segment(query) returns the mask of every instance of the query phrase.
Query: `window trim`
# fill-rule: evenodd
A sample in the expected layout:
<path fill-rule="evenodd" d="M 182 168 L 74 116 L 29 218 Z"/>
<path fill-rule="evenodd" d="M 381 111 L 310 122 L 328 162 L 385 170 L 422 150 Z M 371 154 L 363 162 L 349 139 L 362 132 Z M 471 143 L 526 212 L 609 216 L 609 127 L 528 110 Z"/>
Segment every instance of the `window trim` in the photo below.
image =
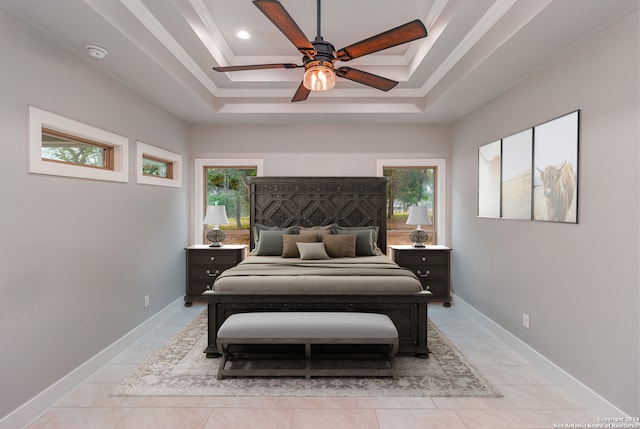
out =
<path fill-rule="evenodd" d="M 137 168 L 136 175 L 138 184 L 172 187 L 182 187 L 182 155 L 162 149 L 140 141 L 136 141 L 136 152 Z M 173 171 L 172 178 L 151 176 L 143 174 L 143 160 L 145 155 L 149 158 L 153 158 L 172 165 Z"/>
<path fill-rule="evenodd" d="M 205 193 L 204 184 L 204 167 L 223 167 L 230 168 L 251 167 L 256 166 L 256 176 L 262 176 L 264 171 L 263 166 L 263 159 L 227 159 L 205 158 L 195 158 L 194 175 L 195 180 L 194 187 L 194 200 L 193 229 L 192 231 L 193 243 L 202 243 L 202 233 L 204 226 L 203 222 L 205 210 L 204 197 Z"/>
<path fill-rule="evenodd" d="M 30 173 L 119 182 L 128 182 L 128 138 L 49 112 L 29 106 L 29 169 Z M 42 128 L 46 128 L 113 148 L 113 162 L 112 169 L 107 169 L 62 162 L 53 162 L 42 158 Z"/>
<path fill-rule="evenodd" d="M 425 168 L 436 167 L 436 178 L 437 206 L 438 214 L 435 227 L 437 232 L 436 236 L 438 245 L 446 245 L 447 241 L 447 231 L 446 227 L 447 211 L 447 202 L 446 185 L 447 181 L 446 168 L 446 159 L 440 158 L 432 159 L 380 159 L 376 160 L 376 175 L 379 177 L 384 177 L 384 168 L 391 167 L 416 167 Z"/>

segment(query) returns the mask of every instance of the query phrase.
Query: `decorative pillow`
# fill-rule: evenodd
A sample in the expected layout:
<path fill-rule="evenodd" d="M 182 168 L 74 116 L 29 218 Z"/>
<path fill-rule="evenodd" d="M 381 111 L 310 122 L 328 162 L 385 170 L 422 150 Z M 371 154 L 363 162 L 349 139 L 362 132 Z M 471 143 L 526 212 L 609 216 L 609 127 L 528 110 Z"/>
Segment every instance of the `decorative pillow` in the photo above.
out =
<path fill-rule="evenodd" d="M 342 227 L 334 224 L 332 227 L 334 234 L 341 235 L 356 234 L 356 256 L 375 256 L 379 254 L 377 250 L 377 234 L 379 227 L 374 226 L 366 227 Z"/>
<path fill-rule="evenodd" d="M 324 234 L 331 234 L 332 232 L 332 225 L 324 225 L 324 226 L 302 227 L 301 225 L 300 230 L 302 232 L 307 232 L 314 231 L 316 232 L 318 237 L 316 241 L 321 241 Z"/>
<path fill-rule="evenodd" d="M 349 257 L 356 257 L 356 234 L 336 235 L 326 234 L 322 237 L 322 241 L 324 242 L 327 254 L 332 258 Z"/>
<path fill-rule="evenodd" d="M 296 258 L 300 257 L 300 255 L 296 243 L 301 242 L 310 243 L 317 242 L 317 233 L 313 232 L 302 232 L 301 230 L 300 234 L 283 234 L 282 256 L 286 258 Z"/>
<path fill-rule="evenodd" d="M 257 250 L 260 246 L 259 242 L 264 232 L 276 232 L 281 235 L 286 234 L 297 234 L 299 231 L 299 227 L 297 226 L 282 228 L 275 226 L 267 226 L 260 224 L 254 224 L 254 235 L 253 237 L 255 244 L 253 251 L 250 253 L 253 255 L 261 255 Z M 276 254 L 281 256 L 282 252 L 282 240 L 280 237 L 280 252 Z"/>
<path fill-rule="evenodd" d="M 256 246 L 250 254 L 260 256 L 281 256 L 283 252 L 283 237 L 284 233 L 281 231 L 261 231 L 260 240 L 256 241 Z"/>
<path fill-rule="evenodd" d="M 326 252 L 324 243 L 320 242 L 309 243 L 300 242 L 296 243 L 300 254 L 300 259 L 305 260 L 311 260 L 330 259 Z"/>

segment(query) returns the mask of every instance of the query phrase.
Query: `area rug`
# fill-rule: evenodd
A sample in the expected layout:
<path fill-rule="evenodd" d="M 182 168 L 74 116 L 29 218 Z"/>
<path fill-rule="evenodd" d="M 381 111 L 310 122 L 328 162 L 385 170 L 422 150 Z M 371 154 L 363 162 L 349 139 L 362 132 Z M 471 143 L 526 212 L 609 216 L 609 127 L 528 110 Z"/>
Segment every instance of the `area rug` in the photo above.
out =
<path fill-rule="evenodd" d="M 207 345 L 207 315 L 206 310 L 200 314 L 181 332 L 118 386 L 111 395 L 121 396 L 374 396 L 397 397 L 500 397 L 500 393 L 480 374 L 430 321 L 428 328 L 428 342 L 431 352 L 429 359 L 421 359 L 410 356 L 397 356 L 396 361 L 399 378 L 395 380 L 381 377 L 362 378 L 358 377 L 318 377 L 307 380 L 301 377 L 254 377 L 215 379 L 221 358 L 207 358 L 203 352 Z"/>

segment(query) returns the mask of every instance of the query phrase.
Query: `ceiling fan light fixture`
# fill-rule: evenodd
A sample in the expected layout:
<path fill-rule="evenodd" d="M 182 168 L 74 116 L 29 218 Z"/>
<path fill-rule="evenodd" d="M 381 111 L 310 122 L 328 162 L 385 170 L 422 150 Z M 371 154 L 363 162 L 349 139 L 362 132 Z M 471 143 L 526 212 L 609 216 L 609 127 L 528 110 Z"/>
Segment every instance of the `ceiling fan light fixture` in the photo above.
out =
<path fill-rule="evenodd" d="M 331 89 L 335 86 L 335 75 L 333 63 L 331 62 L 319 60 L 317 61 L 311 61 L 306 64 L 303 82 L 304 87 L 312 91 L 323 91 Z"/>

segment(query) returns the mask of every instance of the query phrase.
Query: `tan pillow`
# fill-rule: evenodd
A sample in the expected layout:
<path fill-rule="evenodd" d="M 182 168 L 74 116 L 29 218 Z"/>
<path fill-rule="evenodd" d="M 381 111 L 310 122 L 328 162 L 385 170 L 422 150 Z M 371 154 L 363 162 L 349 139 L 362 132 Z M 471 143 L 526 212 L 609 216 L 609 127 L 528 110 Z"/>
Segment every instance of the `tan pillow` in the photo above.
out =
<path fill-rule="evenodd" d="M 331 234 L 332 232 L 332 225 L 327 225 L 323 226 L 303 227 L 299 226 L 300 232 L 305 232 L 305 233 L 313 231 L 317 233 L 318 237 L 317 241 L 322 241 L 322 235 L 325 234 Z"/>
<path fill-rule="evenodd" d="M 348 257 L 356 257 L 356 241 L 357 237 L 356 234 L 333 235 L 325 234 L 322 237 L 328 255 L 333 258 Z"/>
<path fill-rule="evenodd" d="M 289 258 L 299 258 L 300 256 L 296 242 L 312 243 L 317 241 L 317 233 L 313 232 L 308 233 L 292 234 L 283 234 L 283 246 L 282 257 Z"/>

